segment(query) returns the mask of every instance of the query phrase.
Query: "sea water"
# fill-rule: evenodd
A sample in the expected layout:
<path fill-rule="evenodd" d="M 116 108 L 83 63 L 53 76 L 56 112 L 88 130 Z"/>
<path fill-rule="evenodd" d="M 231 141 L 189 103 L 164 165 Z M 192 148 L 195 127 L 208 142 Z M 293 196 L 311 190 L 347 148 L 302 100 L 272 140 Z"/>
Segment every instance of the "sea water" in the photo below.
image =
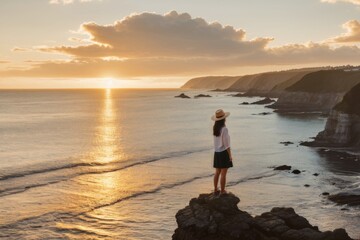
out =
<path fill-rule="evenodd" d="M 187 205 L 191 198 L 213 190 L 212 182 L 213 170 L 212 165 L 213 151 L 212 122 L 210 118 L 219 107 L 232 113 L 226 122 L 230 133 L 234 167 L 228 171 L 228 190 L 240 197 L 239 207 L 253 215 L 260 214 L 278 206 L 292 207 L 323 231 L 344 227 L 353 238 L 360 238 L 360 208 L 350 207 L 345 212 L 322 196 L 323 191 L 333 193 L 350 190 L 359 186 L 360 172 L 359 162 L 329 159 L 316 149 L 300 146 L 299 142 L 308 140 L 324 128 L 326 118 L 313 114 L 280 115 L 260 105 L 240 105 L 242 101 L 253 102 L 261 98 L 230 97 L 228 93 L 210 92 L 211 98 L 187 99 L 173 98 L 184 90 L 177 89 L 161 90 L 121 89 L 98 89 L 94 90 L 0 90 L 0 238 L 13 239 L 170 239 L 176 226 L 175 213 Z M 286 164 L 302 171 L 298 176 L 287 171 L 274 171 L 271 167 Z M 204 91 L 185 91 L 191 97 Z M 282 141 L 290 141 L 295 143 L 284 147 Z M 314 173 L 320 174 L 317 178 Z"/>

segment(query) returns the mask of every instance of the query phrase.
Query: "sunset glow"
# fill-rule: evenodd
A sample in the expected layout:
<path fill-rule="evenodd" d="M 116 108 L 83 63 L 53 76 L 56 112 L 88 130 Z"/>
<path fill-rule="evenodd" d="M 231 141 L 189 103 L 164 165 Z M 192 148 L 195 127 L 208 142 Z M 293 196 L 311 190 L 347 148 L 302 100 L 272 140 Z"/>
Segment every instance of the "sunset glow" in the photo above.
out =
<path fill-rule="evenodd" d="M 0 88 L 99 88 L 139 88 L 178 87 L 192 77 L 215 75 L 239 75 L 307 67 L 350 65 L 360 64 L 360 25 L 358 1 L 337 1 L 311 0 L 291 2 L 278 0 L 270 1 L 234 1 L 225 5 L 214 0 L 206 1 L 206 8 L 200 3 L 192 3 L 184 1 L 163 1 L 157 0 L 150 2 L 143 0 L 137 2 L 88 0 L 84 1 L 71 0 L 31 1 L 5 0 L 0 3 L 2 38 L 0 48 Z M 97 79 L 104 78 L 104 74 L 110 74 L 103 83 L 96 83 Z M 209 9 L 222 9 L 215 13 Z M 36 26 L 33 34 L 28 32 Z M 78 84 L 81 78 L 86 82 Z M 20 22 L 17 16 L 22 16 Z"/>

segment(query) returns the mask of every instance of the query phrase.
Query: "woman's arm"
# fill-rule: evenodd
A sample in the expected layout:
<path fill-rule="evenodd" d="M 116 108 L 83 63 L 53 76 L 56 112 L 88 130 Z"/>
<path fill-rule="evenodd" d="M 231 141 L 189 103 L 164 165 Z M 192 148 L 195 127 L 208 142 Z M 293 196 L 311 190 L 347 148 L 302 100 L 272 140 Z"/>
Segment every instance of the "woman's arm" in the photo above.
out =
<path fill-rule="evenodd" d="M 231 151 L 230 147 L 226 149 L 229 155 L 230 161 L 232 161 L 232 158 Z"/>
<path fill-rule="evenodd" d="M 223 143 L 228 153 L 230 159 L 232 162 L 232 156 L 230 146 L 230 137 L 228 133 L 228 129 L 225 127 L 223 130 Z"/>

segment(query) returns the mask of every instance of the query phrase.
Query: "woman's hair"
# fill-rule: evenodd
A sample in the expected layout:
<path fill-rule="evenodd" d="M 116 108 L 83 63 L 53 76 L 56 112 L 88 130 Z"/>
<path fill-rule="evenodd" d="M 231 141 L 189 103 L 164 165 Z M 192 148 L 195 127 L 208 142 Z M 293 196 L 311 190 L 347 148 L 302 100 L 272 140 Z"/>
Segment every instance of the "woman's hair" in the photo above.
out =
<path fill-rule="evenodd" d="M 221 130 L 223 126 L 224 128 L 225 124 L 225 117 L 224 119 L 216 121 L 215 122 L 213 128 L 213 135 L 216 136 L 220 136 Z"/>

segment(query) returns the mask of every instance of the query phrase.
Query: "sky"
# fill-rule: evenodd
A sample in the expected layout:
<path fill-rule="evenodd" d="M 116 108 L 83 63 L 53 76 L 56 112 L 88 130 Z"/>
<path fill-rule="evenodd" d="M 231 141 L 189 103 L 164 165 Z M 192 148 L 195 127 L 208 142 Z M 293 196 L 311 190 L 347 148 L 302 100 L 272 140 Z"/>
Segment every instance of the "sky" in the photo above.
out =
<path fill-rule="evenodd" d="M 212 75 L 242 75 L 267 71 L 275 71 L 296 68 L 320 66 L 360 65 L 360 0 L 211 0 L 23 0 L 0 0 L 0 88 L 106 88 L 110 87 L 133 88 L 162 87 L 166 88 L 179 87 L 187 80 L 193 77 Z"/>

